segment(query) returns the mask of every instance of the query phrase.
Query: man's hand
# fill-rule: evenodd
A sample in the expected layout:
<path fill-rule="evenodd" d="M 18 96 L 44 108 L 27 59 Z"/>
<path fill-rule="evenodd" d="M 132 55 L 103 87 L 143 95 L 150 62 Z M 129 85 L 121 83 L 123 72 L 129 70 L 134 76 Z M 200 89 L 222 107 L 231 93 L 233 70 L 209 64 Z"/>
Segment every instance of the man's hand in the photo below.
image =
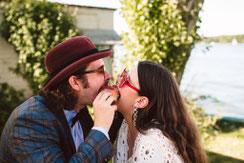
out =
<path fill-rule="evenodd" d="M 115 105 L 113 105 L 111 104 L 117 100 L 116 97 L 112 96 L 113 95 L 109 92 L 103 91 L 105 92 L 100 92 L 95 99 L 93 103 L 94 115 L 94 127 L 102 127 L 108 131 L 109 131 L 110 128 L 112 124 L 115 112 L 117 110 L 117 106 Z"/>

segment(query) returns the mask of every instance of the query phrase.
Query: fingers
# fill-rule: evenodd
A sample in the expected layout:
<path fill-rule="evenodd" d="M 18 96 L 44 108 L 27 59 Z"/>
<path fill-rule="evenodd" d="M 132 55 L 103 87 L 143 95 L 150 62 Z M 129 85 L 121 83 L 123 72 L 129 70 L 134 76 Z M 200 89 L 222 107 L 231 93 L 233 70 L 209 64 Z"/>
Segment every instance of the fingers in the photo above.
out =
<path fill-rule="evenodd" d="M 96 97 L 97 100 L 100 100 L 104 92 L 100 92 Z"/>
<path fill-rule="evenodd" d="M 110 103 L 110 106 L 113 102 L 117 101 L 116 97 L 115 97 L 111 95 L 107 98 L 106 103 L 107 101 L 109 105 Z"/>
<path fill-rule="evenodd" d="M 96 97 L 94 101 L 95 102 L 102 101 L 106 101 L 109 96 L 109 92 L 103 91 L 99 93 Z"/>
<path fill-rule="evenodd" d="M 108 103 L 106 104 L 110 105 L 115 101 L 117 101 L 116 97 L 113 96 L 111 92 L 109 92 L 103 91 L 105 92 L 100 92 L 95 99 L 93 103 L 94 104 L 104 104 Z"/>
<path fill-rule="evenodd" d="M 117 106 L 116 105 L 112 105 L 113 102 L 116 101 L 116 97 L 115 97 L 109 92 L 104 91 L 104 92 L 99 93 L 97 97 L 96 98 L 93 103 L 94 115 L 94 126 L 101 127 L 102 127 L 108 131 L 113 121 L 115 111 L 117 110 Z"/>
<path fill-rule="evenodd" d="M 106 101 L 111 95 L 111 93 L 109 92 L 104 91 L 104 92 L 101 97 L 100 100 L 102 101 Z"/>

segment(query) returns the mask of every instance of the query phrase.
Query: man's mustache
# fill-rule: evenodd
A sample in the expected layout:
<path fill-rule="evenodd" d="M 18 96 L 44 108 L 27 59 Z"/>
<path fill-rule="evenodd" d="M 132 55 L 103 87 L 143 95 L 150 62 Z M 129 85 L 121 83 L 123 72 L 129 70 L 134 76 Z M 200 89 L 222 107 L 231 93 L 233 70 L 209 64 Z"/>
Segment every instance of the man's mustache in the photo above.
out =
<path fill-rule="evenodd" d="M 98 93 L 102 91 L 101 90 L 107 86 L 109 82 L 110 81 L 106 80 L 103 85 L 102 85 L 98 91 Z"/>

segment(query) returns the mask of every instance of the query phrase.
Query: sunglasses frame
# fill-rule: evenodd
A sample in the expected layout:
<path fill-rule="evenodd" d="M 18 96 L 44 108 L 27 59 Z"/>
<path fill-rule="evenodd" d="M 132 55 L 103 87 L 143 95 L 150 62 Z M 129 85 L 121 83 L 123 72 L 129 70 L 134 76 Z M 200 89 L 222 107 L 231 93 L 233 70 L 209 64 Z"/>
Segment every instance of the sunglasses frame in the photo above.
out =
<path fill-rule="evenodd" d="M 117 82 L 116 81 L 116 85 L 120 88 L 121 88 L 125 85 L 129 86 L 131 88 L 137 92 L 140 92 L 140 90 L 138 89 L 129 82 L 129 79 L 128 74 L 126 70 L 126 67 L 121 74 L 120 74 L 118 78 L 121 80 Z"/>
<path fill-rule="evenodd" d="M 105 80 L 105 71 L 104 66 L 101 67 L 97 69 L 91 70 L 86 71 L 79 75 L 83 75 L 89 73 L 94 73 L 98 72 L 99 73 L 103 73 L 104 77 Z"/>

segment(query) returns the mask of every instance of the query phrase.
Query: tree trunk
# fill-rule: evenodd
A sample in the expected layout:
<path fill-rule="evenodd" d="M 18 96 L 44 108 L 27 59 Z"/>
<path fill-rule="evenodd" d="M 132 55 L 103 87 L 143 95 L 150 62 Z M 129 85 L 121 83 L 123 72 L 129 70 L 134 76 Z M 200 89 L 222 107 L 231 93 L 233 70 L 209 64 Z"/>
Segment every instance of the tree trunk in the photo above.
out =
<path fill-rule="evenodd" d="M 203 4 L 204 0 L 178 0 L 178 7 L 181 9 L 182 13 L 183 19 L 188 30 L 188 34 L 189 33 L 193 30 L 196 30 L 196 24 L 199 19 L 199 13 L 202 7 L 203 6 L 199 4 Z M 176 79 L 179 85 L 180 85 L 181 80 L 184 73 L 185 67 L 188 60 L 190 56 L 192 48 L 192 45 L 190 45 L 188 50 L 186 56 L 185 60 L 184 60 L 179 72 L 177 74 Z"/>

